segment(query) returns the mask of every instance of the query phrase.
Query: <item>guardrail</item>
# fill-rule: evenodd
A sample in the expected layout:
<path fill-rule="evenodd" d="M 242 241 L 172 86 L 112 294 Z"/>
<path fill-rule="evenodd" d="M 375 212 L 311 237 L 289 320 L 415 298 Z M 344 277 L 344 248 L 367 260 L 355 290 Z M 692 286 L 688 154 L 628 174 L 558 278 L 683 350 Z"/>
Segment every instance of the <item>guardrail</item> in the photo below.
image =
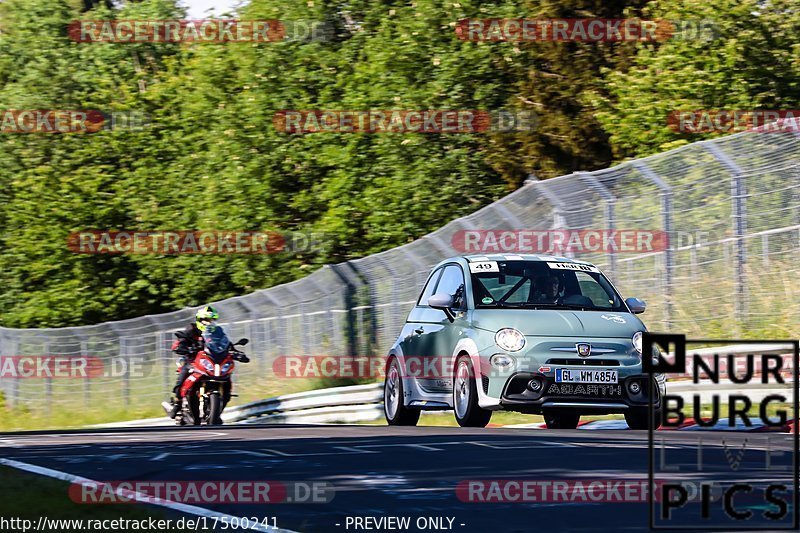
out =
<path fill-rule="evenodd" d="M 382 383 L 329 388 L 279 396 L 228 408 L 223 412 L 222 419 L 224 423 L 266 423 L 297 424 L 330 423 L 356 423 L 379 419 L 383 415 L 382 406 Z M 162 417 L 93 425 L 89 427 L 100 428 L 145 427 L 174 425 L 173 421 L 164 416 Z"/>
<path fill-rule="evenodd" d="M 298 424 L 329 423 L 356 423 L 377 420 L 383 416 L 382 406 L 383 396 L 382 382 L 370 384 L 322 389 L 280 396 L 231 407 L 223 413 L 222 418 L 225 423 L 240 423 L 244 424 L 261 423 Z M 708 381 L 695 383 L 685 380 L 668 381 L 669 393 L 683 397 L 684 401 L 692 401 L 694 394 L 699 394 L 703 403 L 710 402 L 713 395 L 741 392 L 743 386 L 719 384 Z M 734 355 L 743 355 L 751 353 L 786 355 L 787 344 L 738 344 L 692 350 L 688 353 L 707 357 L 717 354 L 721 356 Z M 751 400 L 760 401 L 768 395 L 782 393 L 790 397 L 793 387 L 789 382 L 784 386 L 769 384 L 751 383 L 745 387 Z M 166 426 L 174 424 L 167 417 L 154 418 L 90 426 L 107 428 L 122 427 Z"/>
<path fill-rule="evenodd" d="M 223 421 L 228 422 L 259 423 L 268 422 L 291 423 L 329 423 L 341 422 L 352 423 L 378 419 L 382 416 L 382 383 L 322 389 L 282 396 L 254 402 L 233 408 L 223 413 Z"/>

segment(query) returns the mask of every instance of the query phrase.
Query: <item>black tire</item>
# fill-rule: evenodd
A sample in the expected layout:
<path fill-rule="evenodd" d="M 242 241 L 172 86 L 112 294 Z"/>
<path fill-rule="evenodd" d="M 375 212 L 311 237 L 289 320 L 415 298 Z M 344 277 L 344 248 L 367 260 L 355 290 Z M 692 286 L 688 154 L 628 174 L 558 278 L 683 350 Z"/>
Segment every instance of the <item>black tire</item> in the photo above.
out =
<path fill-rule="evenodd" d="M 456 420 L 461 427 L 485 427 L 491 419 L 492 411 L 481 408 L 478 402 L 478 395 L 475 375 L 470 357 L 462 354 L 456 361 L 453 385 L 453 406 Z"/>
<path fill-rule="evenodd" d="M 221 404 L 221 399 L 219 395 L 220 394 L 212 393 L 209 399 L 209 425 L 222 425 L 221 416 L 222 407 Z"/>
<path fill-rule="evenodd" d="M 574 412 L 567 411 L 563 412 L 546 412 L 543 414 L 546 425 L 548 429 L 573 429 L 577 428 L 580 418 L 580 414 Z"/>
<path fill-rule="evenodd" d="M 188 413 L 190 418 L 187 422 L 187 424 L 198 426 L 201 425 L 201 415 L 199 409 L 199 401 L 195 393 L 191 391 L 191 395 L 188 400 Z"/>
<path fill-rule="evenodd" d="M 627 424 L 630 429 L 641 430 L 645 430 L 649 429 L 648 408 L 639 408 L 635 409 L 631 409 L 625 413 L 625 419 Z M 654 430 L 661 426 L 661 417 L 662 415 L 661 410 L 655 410 L 653 414 L 654 416 L 655 425 Z"/>
<path fill-rule="evenodd" d="M 410 409 L 404 405 L 404 398 L 402 376 L 399 363 L 395 357 L 392 357 L 389 362 L 384 383 L 384 402 L 383 406 L 385 418 L 388 424 L 392 426 L 416 426 L 419 420 L 421 412 L 417 409 Z"/>

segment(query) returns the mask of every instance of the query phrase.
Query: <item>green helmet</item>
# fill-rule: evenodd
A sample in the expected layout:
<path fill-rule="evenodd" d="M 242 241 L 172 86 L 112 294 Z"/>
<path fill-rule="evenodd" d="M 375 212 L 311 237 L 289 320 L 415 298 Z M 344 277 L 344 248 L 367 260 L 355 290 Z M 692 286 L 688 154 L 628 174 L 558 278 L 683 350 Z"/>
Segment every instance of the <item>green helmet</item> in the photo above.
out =
<path fill-rule="evenodd" d="M 201 331 L 206 331 L 207 327 L 213 325 L 215 320 L 219 319 L 219 315 L 213 307 L 209 306 L 206 306 L 197 311 L 196 316 L 196 327 Z"/>

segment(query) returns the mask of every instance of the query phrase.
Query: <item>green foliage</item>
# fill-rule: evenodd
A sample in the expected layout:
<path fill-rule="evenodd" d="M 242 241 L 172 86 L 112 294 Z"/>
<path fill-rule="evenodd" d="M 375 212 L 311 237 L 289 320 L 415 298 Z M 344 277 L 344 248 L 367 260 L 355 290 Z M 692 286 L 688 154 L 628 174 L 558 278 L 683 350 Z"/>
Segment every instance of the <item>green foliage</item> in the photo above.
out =
<path fill-rule="evenodd" d="M 678 0 L 460 1 L 341 0 L 296 2 L 251 0 L 240 15 L 241 19 L 281 19 L 291 35 L 315 21 L 319 39 L 293 38 L 272 44 L 79 44 L 68 39 L 67 26 L 73 19 L 174 19 L 186 16 L 176 0 L 144 0 L 122 4 L 100 0 L 5 0 L 0 3 L 0 109 L 98 109 L 106 112 L 133 110 L 151 115 L 152 127 L 139 131 L 117 130 L 86 134 L 0 134 L 0 310 L 0 325 L 18 328 L 75 325 L 156 313 L 236 295 L 296 279 L 327 263 L 339 262 L 407 243 L 506 194 L 533 172 L 543 177 L 607 166 L 613 159 L 657 151 L 686 141 L 683 137 L 652 123 L 674 108 L 720 106 L 798 107 L 797 16 L 788 0 L 770 2 L 718 0 L 687 6 Z M 715 18 L 724 34 L 717 42 L 671 41 L 662 44 L 465 42 L 455 37 L 455 22 L 464 18 L 519 17 L 622 17 L 643 14 L 667 18 Z M 408 109 L 533 110 L 540 121 L 534 132 L 478 134 L 286 134 L 273 127 L 275 112 L 292 109 L 377 110 Z M 69 233 L 86 230 L 259 230 L 319 232 L 329 237 L 314 250 L 258 256 L 76 255 L 66 248 Z"/>
<path fill-rule="evenodd" d="M 706 21 L 715 29 L 711 38 L 674 38 L 662 43 L 640 45 L 631 69 L 604 72 L 609 95 L 594 94 L 586 99 L 602 109 L 597 118 L 609 135 L 617 158 L 642 156 L 667 150 L 683 144 L 721 135 L 722 133 L 695 134 L 677 132 L 667 126 L 667 116 L 674 110 L 749 110 L 754 109 L 777 110 L 797 109 L 800 102 L 800 46 L 797 37 L 800 33 L 800 13 L 794 0 L 712 0 L 704 2 L 685 2 L 681 0 L 662 0 L 648 4 L 647 11 L 652 18 L 669 20 Z"/>

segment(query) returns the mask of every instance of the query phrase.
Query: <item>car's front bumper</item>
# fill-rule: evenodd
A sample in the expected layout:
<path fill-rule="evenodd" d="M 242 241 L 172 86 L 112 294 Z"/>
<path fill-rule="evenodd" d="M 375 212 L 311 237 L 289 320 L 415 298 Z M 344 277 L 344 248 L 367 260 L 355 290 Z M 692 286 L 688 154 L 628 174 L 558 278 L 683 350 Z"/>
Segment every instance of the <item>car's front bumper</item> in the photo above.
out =
<path fill-rule="evenodd" d="M 651 378 L 645 374 L 637 374 L 621 377 L 618 384 L 599 385 L 566 383 L 555 383 L 554 377 L 534 372 L 517 372 L 508 378 L 503 388 L 499 403 L 502 409 L 537 414 L 550 409 L 569 409 L 596 414 L 621 413 L 633 408 L 647 408 L 651 389 L 654 394 L 654 407 L 659 408 L 665 390 L 663 380 L 659 378 Z M 540 382 L 541 387 L 537 391 L 528 385 L 532 380 Z M 639 385 L 639 391 L 635 393 L 632 389 L 634 383 Z"/>

